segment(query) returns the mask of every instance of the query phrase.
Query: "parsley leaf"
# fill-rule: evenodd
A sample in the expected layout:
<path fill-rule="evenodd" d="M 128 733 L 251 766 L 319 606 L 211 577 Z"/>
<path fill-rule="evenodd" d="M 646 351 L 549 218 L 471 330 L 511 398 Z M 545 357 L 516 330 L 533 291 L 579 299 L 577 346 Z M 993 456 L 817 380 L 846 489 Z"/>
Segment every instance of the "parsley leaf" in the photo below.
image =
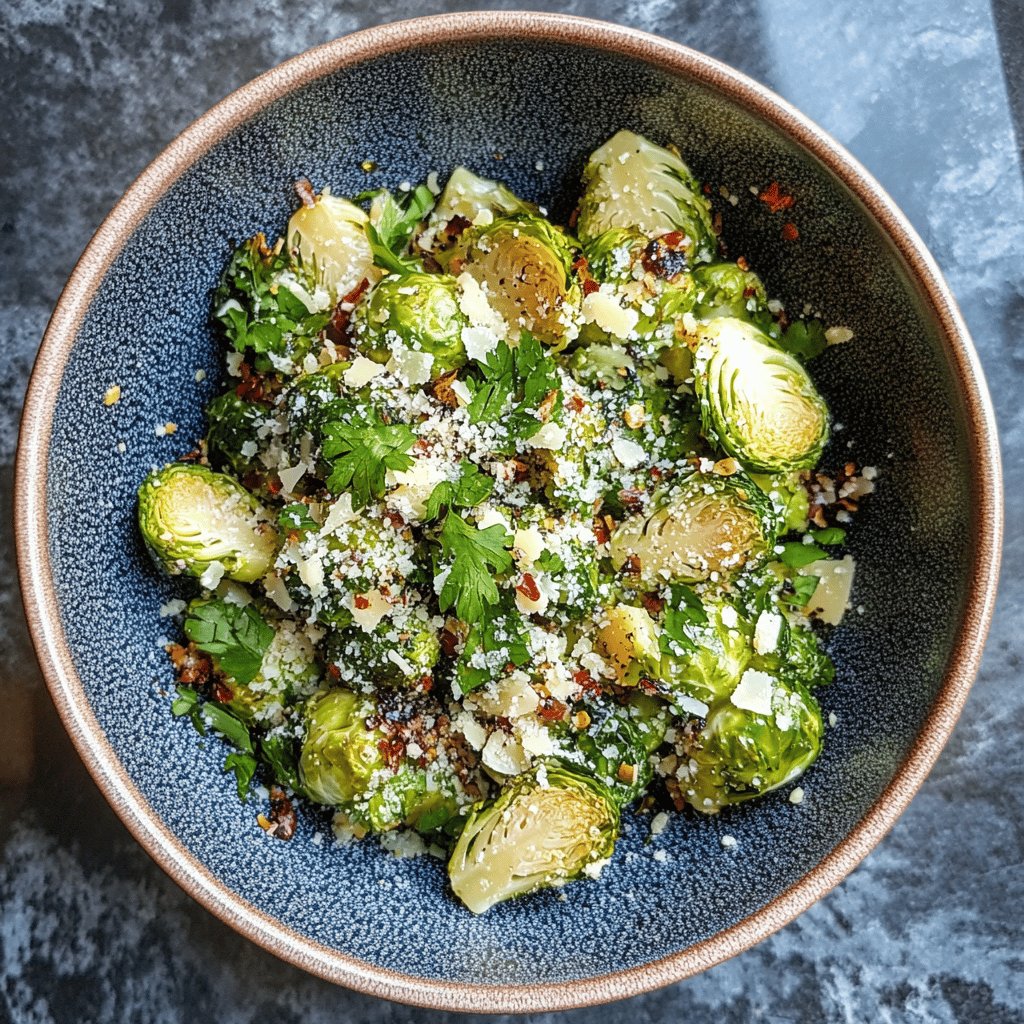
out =
<path fill-rule="evenodd" d="M 443 552 L 452 562 L 439 596 L 440 610 L 445 611 L 454 607 L 458 617 L 465 622 L 476 623 L 483 620 L 487 607 L 499 603 L 499 592 L 493 576 L 509 571 L 512 565 L 512 558 L 507 549 L 511 547 L 512 538 L 499 523 L 481 530 L 454 514 L 448 514 L 438 536 Z"/>
<path fill-rule="evenodd" d="M 253 753 L 254 748 L 248 728 L 240 719 L 223 704 L 209 701 L 203 705 L 201 713 L 206 723 L 236 747 L 249 754 Z"/>
<path fill-rule="evenodd" d="M 191 605 L 183 628 L 188 638 L 200 649 L 214 656 L 221 671 L 241 685 L 250 682 L 260 671 L 262 660 L 274 636 L 273 630 L 252 606 L 244 607 L 218 600 Z"/>
<path fill-rule="evenodd" d="M 784 543 L 780 559 L 784 564 L 792 568 L 798 569 L 817 561 L 828 557 L 827 553 L 815 544 L 804 544 L 801 540 Z"/>
<path fill-rule="evenodd" d="M 523 634 L 521 618 L 515 608 L 506 608 L 489 616 L 483 623 L 472 626 L 465 642 L 455 674 L 457 683 L 463 695 L 504 674 L 505 667 L 509 662 L 518 667 L 524 666 L 530 662 L 531 656 Z M 493 655 L 498 652 L 499 663 L 492 667 L 471 665 L 471 658 L 478 652 Z"/>
<path fill-rule="evenodd" d="M 686 650 L 697 650 L 697 644 L 686 630 L 686 626 L 699 626 L 707 624 L 708 618 L 702 602 L 693 590 L 686 586 L 680 584 L 671 586 L 669 598 L 665 605 L 662 630 L 659 640 L 659 648 L 663 654 L 679 654 L 679 648 Z"/>
<path fill-rule="evenodd" d="M 565 570 L 565 564 L 561 556 L 556 553 L 544 549 L 536 560 L 536 564 L 542 571 L 550 573 L 558 573 Z"/>
<path fill-rule="evenodd" d="M 375 263 L 389 272 L 401 276 L 420 271 L 422 267 L 420 262 L 403 254 L 416 225 L 422 221 L 434 206 L 435 197 L 425 185 L 419 185 L 401 199 L 397 199 L 387 190 L 369 194 L 378 203 L 377 224 L 366 223 L 366 233 Z"/>
<path fill-rule="evenodd" d="M 181 717 L 191 714 L 198 704 L 199 696 L 197 691 L 191 687 L 180 685 L 175 688 L 178 696 L 172 703 L 171 709 L 172 713 L 175 717 Z"/>
<path fill-rule="evenodd" d="M 296 502 L 283 506 L 278 515 L 279 526 L 284 533 L 296 532 L 302 533 L 319 530 L 319 526 L 311 516 L 309 506 L 302 502 Z"/>
<path fill-rule="evenodd" d="M 466 382 L 473 395 L 467 409 L 471 422 L 500 422 L 510 439 L 528 439 L 538 432 L 543 424 L 537 413 L 549 395 L 554 395 L 546 414 L 546 420 L 558 414 L 562 406 L 561 381 L 555 361 L 545 352 L 539 340 L 527 332 L 522 332 L 518 346 L 513 348 L 503 340 L 482 360 L 476 361 L 481 380 L 469 378 Z M 514 402 L 511 411 L 507 408 L 510 398 Z"/>
<path fill-rule="evenodd" d="M 822 353 L 828 345 L 822 323 L 817 320 L 794 320 L 780 338 L 778 343 L 780 348 L 802 360 L 806 361 L 814 358 Z"/>
<path fill-rule="evenodd" d="M 811 535 L 816 543 L 829 546 L 841 545 L 845 541 L 846 535 L 846 531 L 839 527 L 828 527 L 826 528 L 811 530 Z"/>
<path fill-rule="evenodd" d="M 239 798 L 243 801 L 246 797 L 258 764 L 257 759 L 250 753 L 230 752 L 227 756 L 223 766 L 225 771 L 234 771 L 236 778 L 236 786 Z"/>
<path fill-rule="evenodd" d="M 440 518 L 443 509 L 452 507 L 471 508 L 478 505 L 489 497 L 494 487 L 494 479 L 467 459 L 463 459 L 460 464 L 460 475 L 457 481 L 443 481 L 435 486 L 427 501 L 424 517 L 425 522 Z"/>
<path fill-rule="evenodd" d="M 383 424 L 377 413 L 373 410 L 362 424 L 332 422 L 325 425 L 324 458 L 332 463 L 332 470 L 326 484 L 332 493 L 338 494 L 347 489 L 351 491 L 354 510 L 362 509 L 374 499 L 383 496 L 386 488 L 385 479 L 387 470 L 402 471 L 413 466 L 414 458 L 407 453 L 417 439 L 414 431 L 406 424 Z"/>
<path fill-rule="evenodd" d="M 782 593 L 779 598 L 780 601 L 796 607 L 805 607 L 812 597 L 817 588 L 820 578 L 812 575 L 797 575 L 790 580 L 794 593 Z"/>
<path fill-rule="evenodd" d="M 270 767 L 275 777 L 281 782 L 297 792 L 300 788 L 296 751 L 296 744 L 294 739 L 279 732 L 275 732 L 260 739 L 260 752 L 263 759 Z"/>

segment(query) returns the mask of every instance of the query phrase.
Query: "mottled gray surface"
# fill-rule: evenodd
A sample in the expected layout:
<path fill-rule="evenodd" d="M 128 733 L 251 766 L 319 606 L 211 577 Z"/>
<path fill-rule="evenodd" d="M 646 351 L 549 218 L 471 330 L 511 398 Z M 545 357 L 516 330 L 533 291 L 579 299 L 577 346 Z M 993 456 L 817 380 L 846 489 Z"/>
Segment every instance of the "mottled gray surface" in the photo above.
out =
<path fill-rule="evenodd" d="M 964 717 L 935 772 L 893 833 L 849 880 L 790 927 L 742 956 L 680 986 L 610 1008 L 564 1015 L 577 1020 L 754 1021 L 923 1021 L 984 1023 L 1024 1021 L 1024 816 L 1022 812 L 1024 697 L 1017 683 L 1024 643 L 1024 535 L 1020 505 L 1010 500 L 1003 589 L 984 668 Z M 1010 499 L 1024 484 L 1024 421 L 1017 390 L 1024 363 L 1024 291 L 1018 266 L 1024 254 L 1024 207 L 1019 158 L 992 14 L 987 5 L 941 2 L 824 5 L 817 2 L 591 3 L 561 8 L 632 24 L 705 49 L 768 83 L 847 144 L 902 204 L 946 271 L 980 348 L 1000 415 Z M 7 530 L 0 538 L 9 575 L 1 597 L 10 629 L 0 681 L 7 731 L 0 752 L 0 806 L 6 826 L 0 844 L 0 1015 L 15 1021 L 177 1021 L 192 1015 L 217 1022 L 442 1019 L 334 989 L 274 960 L 223 927 L 168 881 L 131 840 L 81 768 L 50 707 L 21 622 Z M 171 3 L 110 13 L 101 6 L 53 0 L 8 11 L 0 43 L 3 107 L 0 221 L 6 244 L 0 252 L 0 323 L 8 359 L 0 378 L 0 422 L 6 507 L 20 396 L 46 317 L 75 258 L 121 190 L 175 132 L 230 89 L 296 51 L 363 25 L 441 8 L 359 3 Z M 1007 4 L 998 17 L 1008 67 L 1021 67 L 1024 38 L 1014 35 L 1018 12 Z"/>

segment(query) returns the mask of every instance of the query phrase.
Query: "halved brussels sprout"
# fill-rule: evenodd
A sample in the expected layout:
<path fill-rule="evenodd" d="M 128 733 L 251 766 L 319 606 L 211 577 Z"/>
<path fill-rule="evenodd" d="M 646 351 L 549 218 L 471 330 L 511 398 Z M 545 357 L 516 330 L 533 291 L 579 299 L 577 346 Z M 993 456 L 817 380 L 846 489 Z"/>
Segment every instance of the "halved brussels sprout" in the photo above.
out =
<path fill-rule="evenodd" d="M 349 201 L 333 195 L 326 189 L 314 199 L 313 206 L 302 205 L 289 220 L 287 236 L 289 244 L 295 247 L 305 266 L 314 268 L 316 278 L 329 292 L 332 304 L 339 302 L 366 278 L 372 286 L 382 272 L 374 266 L 372 253 L 365 229 L 368 218 L 364 211 Z"/>
<path fill-rule="evenodd" d="M 712 710 L 702 728 L 693 723 L 687 728 L 682 745 L 688 777 L 680 780 L 682 796 L 697 810 L 707 814 L 717 813 L 722 807 L 754 798 L 795 780 L 817 757 L 820 751 L 823 727 L 820 709 L 814 697 L 798 684 L 786 686 L 777 681 L 771 682 L 770 705 L 762 714 L 725 700 Z"/>
<path fill-rule="evenodd" d="M 300 780 L 305 793 L 317 802 L 333 806 L 345 806 L 366 795 L 374 775 L 386 766 L 380 745 L 387 739 L 381 730 L 369 725 L 376 711 L 375 703 L 347 689 L 333 689 L 310 700 L 305 712 L 305 733 L 299 761 Z"/>
<path fill-rule="evenodd" d="M 213 399 L 207 407 L 206 413 L 208 425 L 206 440 L 207 455 L 212 466 L 218 470 L 228 472 L 240 478 L 253 469 L 253 460 L 258 450 L 262 447 L 257 431 L 259 424 L 268 418 L 268 408 L 242 399 L 232 390 Z"/>
<path fill-rule="evenodd" d="M 596 643 L 597 649 L 608 661 L 616 673 L 620 684 L 626 686 L 636 686 L 642 678 L 658 677 L 660 660 L 659 629 L 646 609 L 623 604 L 618 604 L 605 609 L 597 632 Z"/>
<path fill-rule="evenodd" d="M 499 902 L 547 887 L 564 885 L 589 869 L 594 870 L 612 854 L 619 827 L 619 810 L 605 787 L 557 762 L 544 761 L 532 771 L 508 782 L 494 802 L 478 805 L 471 813 L 455 847 L 447 868 L 454 893 L 473 913 L 480 914 Z"/>
<path fill-rule="evenodd" d="M 360 349 L 369 357 L 379 362 L 386 362 L 392 354 L 389 339 L 396 337 L 411 349 L 428 353 L 434 357 L 431 373 L 435 376 L 464 364 L 466 356 L 461 334 L 470 324 L 460 307 L 456 279 L 447 275 L 420 273 L 410 273 L 400 277 L 390 276 L 381 281 L 371 292 L 366 303 L 359 310 L 356 328 Z"/>
<path fill-rule="evenodd" d="M 774 347 L 767 336 L 749 323 L 732 317 L 713 320 L 699 329 L 700 341 L 695 354 L 695 388 L 700 400 L 705 435 L 750 469 L 773 472 L 815 467 L 829 436 L 828 409 L 803 365 L 792 356 Z"/>
<path fill-rule="evenodd" d="M 408 826 L 423 834 L 435 833 L 453 819 L 468 801 L 452 768 L 444 769 L 434 762 L 426 768 L 406 763 L 394 774 L 383 780 L 364 805 L 352 813 L 356 821 L 363 820 L 373 832 L 384 832 L 402 825 Z"/>
<path fill-rule="evenodd" d="M 735 263 L 717 262 L 696 266 L 693 271 L 693 281 L 695 296 L 694 314 L 699 318 L 710 319 L 721 316 L 745 318 L 750 314 L 764 310 L 767 302 L 767 295 L 763 284 L 757 274 L 750 270 L 744 270 Z"/>
<path fill-rule="evenodd" d="M 609 552 L 616 570 L 625 568 L 646 585 L 656 587 L 668 582 L 695 583 L 732 574 L 764 557 L 774 545 L 778 520 L 770 501 L 749 478 L 740 473 L 729 476 L 693 473 L 676 486 L 653 511 L 631 517 L 620 524 L 611 537 Z"/>
<path fill-rule="evenodd" d="M 198 578 L 211 589 L 224 577 L 242 582 L 252 582 L 263 576 L 270 568 L 278 546 L 278 535 L 262 505 L 234 479 L 197 464 L 178 462 L 151 473 L 143 482 L 138 491 L 138 524 L 146 544 L 159 565 L 171 575 L 187 574 Z"/>
<path fill-rule="evenodd" d="M 477 175 L 463 166 L 459 166 L 452 173 L 440 197 L 429 218 L 428 229 L 443 229 L 456 217 L 470 223 L 479 218 L 483 210 L 497 216 L 536 213 L 536 207 L 518 198 L 503 184 Z"/>
<path fill-rule="evenodd" d="M 571 310 L 580 302 L 580 291 L 574 280 L 572 266 L 577 244 L 560 229 L 539 217 L 518 216 L 514 218 L 504 218 L 466 233 L 456 252 L 462 269 L 479 282 L 486 292 L 490 305 L 507 323 L 514 338 L 524 328 L 547 345 L 563 343 L 571 320 Z M 448 265 L 453 268 L 456 264 L 449 258 Z"/>
<path fill-rule="evenodd" d="M 701 192 L 699 184 L 683 161 L 674 153 L 632 132 L 623 129 L 592 154 L 583 172 L 584 192 L 580 202 L 577 229 L 581 241 L 588 243 L 612 228 L 632 228 L 651 238 L 680 233 L 679 244 L 692 262 L 712 260 L 717 250 L 717 240 L 713 228 L 709 203 Z"/>
<path fill-rule="evenodd" d="M 583 250 L 583 254 L 586 258 L 589 271 L 601 283 L 625 283 L 643 275 L 641 259 L 649 240 L 641 231 L 627 227 L 616 227 L 605 231 L 588 241 Z"/>
<path fill-rule="evenodd" d="M 415 687 L 426 677 L 430 677 L 440 655 L 440 644 L 436 630 L 424 625 L 420 629 L 413 625 L 398 628 L 386 622 L 369 632 L 360 628 L 349 628 L 333 632 L 327 640 L 326 660 L 337 668 L 345 683 L 388 684 Z"/>

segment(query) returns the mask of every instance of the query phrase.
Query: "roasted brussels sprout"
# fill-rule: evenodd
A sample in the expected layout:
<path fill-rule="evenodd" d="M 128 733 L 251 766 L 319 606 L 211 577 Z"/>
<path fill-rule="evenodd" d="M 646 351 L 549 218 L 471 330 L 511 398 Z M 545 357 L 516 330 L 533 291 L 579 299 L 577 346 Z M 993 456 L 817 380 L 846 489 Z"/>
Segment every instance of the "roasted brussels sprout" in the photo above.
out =
<path fill-rule="evenodd" d="M 665 740 L 667 731 L 672 721 L 672 714 L 669 706 L 661 700 L 638 689 L 630 692 L 626 699 L 625 708 L 631 724 L 648 755 L 657 750 Z"/>
<path fill-rule="evenodd" d="M 820 710 L 813 696 L 798 684 L 786 686 L 764 673 L 747 670 L 740 684 L 746 691 L 741 699 L 739 687 L 728 701 L 723 701 L 711 710 L 702 728 L 697 722 L 687 727 L 682 746 L 686 766 L 680 784 L 682 796 L 698 811 L 712 815 L 723 807 L 759 796 L 796 779 L 816 758 L 820 751 L 823 728 Z M 752 673 L 757 677 L 747 686 Z"/>
<path fill-rule="evenodd" d="M 505 185 L 477 175 L 463 166 L 459 166 L 452 173 L 429 219 L 428 231 L 436 237 L 437 233 L 447 227 L 453 219 L 464 221 L 463 228 L 478 220 L 485 221 L 487 212 L 493 216 L 528 215 L 536 213 L 536 207 L 518 198 Z"/>
<path fill-rule="evenodd" d="M 620 391 L 626 388 L 630 376 L 635 373 L 636 366 L 633 357 L 622 347 L 615 344 L 596 344 L 581 347 L 575 350 L 569 358 L 568 367 L 575 380 L 587 387 L 604 390 Z"/>
<path fill-rule="evenodd" d="M 604 786 L 557 762 L 546 760 L 529 773 L 509 781 L 494 801 L 476 806 L 470 815 L 449 860 L 448 871 L 454 893 L 472 912 L 480 914 L 499 902 L 547 887 L 560 886 L 588 871 L 596 873 L 613 851 L 619 825 L 618 807 Z"/>
<path fill-rule="evenodd" d="M 695 316 L 702 319 L 710 319 L 722 316 L 745 318 L 751 314 L 763 311 L 766 307 L 767 297 L 764 286 L 757 274 L 750 270 L 744 270 L 735 263 L 717 262 L 699 265 L 693 269 L 694 306 L 693 311 Z"/>
<path fill-rule="evenodd" d="M 643 275 L 641 263 L 643 252 L 649 240 L 641 231 L 626 227 L 616 227 L 605 231 L 595 237 L 588 240 L 583 250 L 589 271 L 598 282 L 621 284 Z"/>
<path fill-rule="evenodd" d="M 679 246 L 684 248 L 691 262 L 712 260 L 717 250 L 717 240 L 713 229 L 709 204 L 689 169 L 677 155 L 632 132 L 622 130 L 592 154 L 583 172 L 584 193 L 580 200 L 577 230 L 582 241 L 587 244 L 612 228 L 633 228 L 650 238 L 680 233 Z"/>
<path fill-rule="evenodd" d="M 792 471 L 787 473 L 775 474 L 751 474 L 751 478 L 772 501 L 782 520 L 780 533 L 804 532 L 809 526 L 809 496 L 804 479 L 807 473 L 799 471 Z"/>
<path fill-rule="evenodd" d="M 620 807 L 630 804 L 644 792 L 652 777 L 648 748 L 641 732 L 630 718 L 628 709 L 615 703 L 591 707 L 588 712 L 592 717 L 591 725 L 575 736 L 575 747 L 562 755 L 564 759 L 603 784 Z"/>
<path fill-rule="evenodd" d="M 430 679 L 440 654 L 440 646 L 437 631 L 425 624 L 413 624 L 396 627 L 388 623 L 383 623 L 371 631 L 351 627 L 333 632 L 327 640 L 326 660 L 336 668 L 341 679 L 348 685 L 367 685 L 384 684 L 412 687 L 418 686 L 424 678 Z"/>
<path fill-rule="evenodd" d="M 386 739 L 385 733 L 370 724 L 377 708 L 373 702 L 349 690 L 333 689 L 310 700 L 305 713 L 305 733 L 299 761 L 300 780 L 305 793 L 317 802 L 333 806 L 348 806 L 368 792 L 374 775 L 385 767 L 381 746 Z"/>
<path fill-rule="evenodd" d="M 658 586 L 668 582 L 694 583 L 733 574 L 764 557 L 774 545 L 777 528 L 776 514 L 770 502 L 749 478 L 739 473 L 729 476 L 695 473 L 681 480 L 651 512 L 634 516 L 621 523 L 610 539 L 610 553 L 615 569 L 626 570 L 647 586 Z"/>
<path fill-rule="evenodd" d="M 332 195 L 326 189 L 309 205 L 302 205 L 289 219 L 287 239 L 300 256 L 303 266 L 314 270 L 317 282 L 327 288 L 332 306 L 347 296 L 365 279 L 372 285 L 381 274 L 373 263 L 373 256 L 365 229 L 368 218 L 364 211 L 349 201 Z"/>
<path fill-rule="evenodd" d="M 258 433 L 259 426 L 268 419 L 268 411 L 266 407 L 242 399 L 232 390 L 212 400 L 206 410 L 208 425 L 206 440 L 207 455 L 213 468 L 241 478 L 252 470 L 254 458 L 262 447 Z"/>
<path fill-rule="evenodd" d="M 596 647 L 614 669 L 621 685 L 636 686 L 641 680 L 658 676 L 660 669 L 659 631 L 654 621 L 645 609 L 624 604 L 617 604 L 605 609 L 598 629 Z"/>
<path fill-rule="evenodd" d="M 355 820 L 363 820 L 372 831 L 384 832 L 403 824 L 423 834 L 435 833 L 453 819 L 467 801 L 453 771 L 440 768 L 436 763 L 424 768 L 406 762 L 396 773 L 386 777 L 370 795 L 365 804 L 352 813 Z"/>
<path fill-rule="evenodd" d="M 234 479 L 197 464 L 178 462 L 151 473 L 143 482 L 138 491 L 138 525 L 148 548 L 160 566 L 171 575 L 187 574 L 199 578 L 202 584 L 212 590 L 224 577 L 242 582 L 254 582 L 269 570 L 277 549 L 278 535 L 262 505 Z"/>
<path fill-rule="evenodd" d="M 390 358 L 395 340 L 416 351 L 421 351 L 434 357 L 431 372 L 435 376 L 462 365 L 467 360 L 461 332 L 471 324 L 460 309 L 456 279 L 447 275 L 411 273 L 399 277 L 390 276 L 381 281 L 371 292 L 368 300 L 360 309 L 356 330 L 360 350 L 378 362 L 385 362 Z"/>
<path fill-rule="evenodd" d="M 318 345 L 318 337 L 330 320 L 332 303 L 329 292 L 317 282 L 314 270 L 283 249 L 283 242 L 271 249 L 263 235 L 258 235 L 238 247 L 225 271 L 214 297 L 214 315 L 236 351 L 249 353 L 255 368 L 262 373 L 293 374 L 304 356 Z"/>
<path fill-rule="evenodd" d="M 778 472 L 814 467 L 829 437 L 828 409 L 802 364 L 790 355 L 772 346 L 769 338 L 751 324 L 729 317 L 714 320 L 700 328 L 700 341 L 695 354 L 695 386 L 701 405 L 701 414 L 706 436 L 753 471 Z"/>
<path fill-rule="evenodd" d="M 467 231 L 456 251 L 463 272 L 470 274 L 485 290 L 489 304 L 504 320 L 514 338 L 525 329 L 547 345 L 563 345 L 572 323 L 572 309 L 580 302 L 580 290 L 574 280 L 572 266 L 577 244 L 560 229 L 539 217 L 518 216 L 496 220 L 492 224 Z"/>

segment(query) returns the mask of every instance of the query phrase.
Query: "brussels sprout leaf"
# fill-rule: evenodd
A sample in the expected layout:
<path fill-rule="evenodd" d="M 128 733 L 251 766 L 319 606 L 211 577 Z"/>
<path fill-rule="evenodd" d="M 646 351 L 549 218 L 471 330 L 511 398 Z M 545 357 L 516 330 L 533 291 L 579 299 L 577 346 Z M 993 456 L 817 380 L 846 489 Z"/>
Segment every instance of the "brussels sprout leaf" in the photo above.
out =
<path fill-rule="evenodd" d="M 428 499 L 423 521 L 429 521 L 439 518 L 446 507 L 471 508 L 477 506 L 492 493 L 494 486 L 494 478 L 479 470 L 477 466 L 465 458 L 460 465 L 460 478 L 456 481 L 443 481 L 435 486 Z"/>
<path fill-rule="evenodd" d="M 822 324 L 819 320 L 796 320 L 791 323 L 779 340 L 778 344 L 781 349 L 803 360 L 810 360 L 821 354 L 827 346 L 827 342 Z"/>
<path fill-rule="evenodd" d="M 323 446 L 324 457 L 333 464 L 327 484 L 332 493 L 338 494 L 345 490 L 351 491 L 354 508 L 358 510 L 385 494 L 386 470 L 403 471 L 413 466 L 414 458 L 407 453 L 417 439 L 414 431 L 405 424 L 383 424 L 375 411 L 360 424 L 336 422 L 328 423 L 325 428 L 326 439 Z"/>
<path fill-rule="evenodd" d="M 812 575 L 796 575 L 791 581 L 794 593 L 782 593 L 778 600 L 796 607 L 805 607 L 810 600 L 817 588 L 820 578 Z"/>
<path fill-rule="evenodd" d="M 376 195 L 379 212 L 376 225 L 367 223 L 366 231 L 375 263 L 389 272 L 402 276 L 422 269 L 419 262 L 402 254 L 417 224 L 422 221 L 434 206 L 435 197 L 425 185 L 419 185 L 400 200 L 396 200 L 390 192 L 383 190 Z"/>
<path fill-rule="evenodd" d="M 224 764 L 224 771 L 234 771 L 236 778 L 236 784 L 238 795 L 242 801 L 246 798 L 251 782 L 256 770 L 258 762 L 252 754 L 233 752 L 226 757 Z"/>
<path fill-rule="evenodd" d="M 828 557 L 827 553 L 815 544 L 805 544 L 799 541 L 785 543 L 779 559 L 789 567 L 798 569 L 817 561 Z"/>
<path fill-rule="evenodd" d="M 696 643 L 686 630 L 687 625 L 704 625 L 709 621 L 702 602 L 692 589 L 682 584 L 670 586 L 670 595 L 665 607 L 661 634 L 659 640 L 659 648 L 663 654 L 679 654 L 678 648 L 697 650 Z"/>
<path fill-rule="evenodd" d="M 470 662 L 473 655 L 479 651 L 489 653 L 500 650 L 505 661 L 520 666 L 528 664 L 531 656 L 522 633 L 522 623 L 517 610 L 493 611 L 483 623 L 472 627 L 467 637 L 456 671 L 456 681 L 462 693 L 468 693 L 493 679 L 493 671 L 486 667 L 473 667 Z"/>
<path fill-rule="evenodd" d="M 214 656 L 219 670 L 240 684 L 248 683 L 259 673 L 263 658 L 274 636 L 274 631 L 251 606 L 243 607 L 218 600 L 192 604 L 184 625 L 186 636 L 201 650 Z"/>
<path fill-rule="evenodd" d="M 512 538 L 499 523 L 482 530 L 454 514 L 448 514 L 442 527 L 439 538 L 443 553 L 452 561 L 439 596 L 440 609 L 444 611 L 454 607 L 459 619 L 469 623 L 482 621 L 487 607 L 498 603 L 500 596 L 493 576 L 508 571 L 512 564 L 512 558 L 508 551 L 512 543 Z"/>

